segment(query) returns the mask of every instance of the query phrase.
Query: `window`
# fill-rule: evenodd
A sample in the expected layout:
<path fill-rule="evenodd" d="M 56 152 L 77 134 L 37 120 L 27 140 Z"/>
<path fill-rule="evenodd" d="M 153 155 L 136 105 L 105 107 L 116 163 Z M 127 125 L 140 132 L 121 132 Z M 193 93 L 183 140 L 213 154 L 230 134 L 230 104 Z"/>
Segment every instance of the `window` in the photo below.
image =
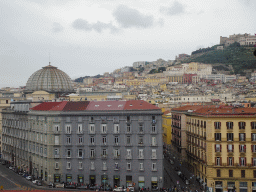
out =
<path fill-rule="evenodd" d="M 132 137 L 128 136 L 126 138 L 126 144 L 129 145 L 131 144 L 131 138 Z"/>
<path fill-rule="evenodd" d="M 107 150 L 105 149 L 102 150 L 102 155 L 105 156 L 107 156 Z"/>
<path fill-rule="evenodd" d="M 95 156 L 95 151 L 96 150 L 92 149 L 90 151 L 90 158 L 94 158 Z"/>
<path fill-rule="evenodd" d="M 71 149 L 67 149 L 67 158 L 71 158 Z"/>
<path fill-rule="evenodd" d="M 241 166 L 245 166 L 246 164 L 246 157 L 239 157 L 240 165 Z"/>
<path fill-rule="evenodd" d="M 251 134 L 251 139 L 252 141 L 256 141 L 256 134 L 254 133 Z"/>
<path fill-rule="evenodd" d="M 131 133 L 131 127 L 128 123 L 127 125 L 126 130 L 127 133 Z"/>
<path fill-rule="evenodd" d="M 71 125 L 66 125 L 66 132 L 67 134 L 71 134 Z"/>
<path fill-rule="evenodd" d="M 215 133 L 215 141 L 221 141 L 221 133 Z"/>
<path fill-rule="evenodd" d="M 246 152 L 246 145 L 239 145 L 239 152 Z"/>
<path fill-rule="evenodd" d="M 127 170 L 131 170 L 131 163 L 127 163 Z"/>
<path fill-rule="evenodd" d="M 215 147 L 215 152 L 221 152 L 221 145 L 220 144 L 216 144 Z"/>
<path fill-rule="evenodd" d="M 103 133 L 107 133 L 107 125 L 106 124 L 102 124 L 101 129 L 102 134 Z"/>
<path fill-rule="evenodd" d="M 117 144 L 119 143 L 119 138 L 120 137 L 116 136 L 114 138 L 114 143 Z"/>
<path fill-rule="evenodd" d="M 241 170 L 241 178 L 245 178 L 245 170 Z"/>
<path fill-rule="evenodd" d="M 217 171 L 216 175 L 217 173 L 217 177 L 221 177 L 221 170 L 219 169 L 215 170 Z"/>
<path fill-rule="evenodd" d="M 59 163 L 57 162 L 55 162 L 55 169 L 59 169 Z"/>
<path fill-rule="evenodd" d="M 254 170 L 253 173 L 253 177 L 256 178 L 256 170 Z"/>
<path fill-rule="evenodd" d="M 94 137 L 90 137 L 90 144 L 93 145 L 94 145 L 95 138 Z"/>
<path fill-rule="evenodd" d="M 152 149 L 152 159 L 156 159 L 157 157 L 156 153 L 156 149 Z"/>
<path fill-rule="evenodd" d="M 93 161 L 91 161 L 91 170 L 95 170 L 95 165 Z"/>
<path fill-rule="evenodd" d="M 152 133 L 156 133 L 156 126 L 154 125 L 152 125 L 151 130 Z"/>
<path fill-rule="evenodd" d="M 152 146 L 156 146 L 156 137 L 154 136 L 152 136 Z"/>
<path fill-rule="evenodd" d="M 90 124 L 89 126 L 89 130 L 90 134 L 95 134 L 95 125 L 94 124 Z"/>
<path fill-rule="evenodd" d="M 114 133 L 119 133 L 119 124 L 114 124 Z"/>
<path fill-rule="evenodd" d="M 59 136 L 56 136 L 55 134 L 55 145 L 59 145 Z"/>
<path fill-rule="evenodd" d="M 82 124 L 78 124 L 78 128 L 77 132 L 79 133 L 83 133 L 82 126 Z"/>
<path fill-rule="evenodd" d="M 139 140 L 138 144 L 143 144 L 143 136 L 139 136 Z"/>
<path fill-rule="evenodd" d="M 105 161 L 103 163 L 103 170 L 107 170 L 107 165 Z"/>
<path fill-rule="evenodd" d="M 227 129 L 233 129 L 233 122 L 226 122 Z"/>
<path fill-rule="evenodd" d="M 103 144 L 107 144 L 106 137 L 107 136 L 103 136 L 102 138 L 102 142 Z"/>
<path fill-rule="evenodd" d="M 54 130 L 55 132 L 59 132 L 60 130 L 59 129 L 59 125 L 55 125 Z"/>
<path fill-rule="evenodd" d="M 233 141 L 233 133 L 227 133 L 227 141 Z"/>
<path fill-rule="evenodd" d="M 252 165 L 255 166 L 256 166 L 256 158 L 254 158 L 256 157 L 252 158 Z"/>
<path fill-rule="evenodd" d="M 139 149 L 139 159 L 143 159 L 144 158 L 143 149 Z"/>
<path fill-rule="evenodd" d="M 229 177 L 233 177 L 233 170 L 229 170 Z"/>
<path fill-rule="evenodd" d="M 78 149 L 78 158 L 82 158 L 83 157 L 83 153 L 82 149 Z"/>
<path fill-rule="evenodd" d="M 251 149 L 254 154 L 256 151 L 256 145 L 251 145 Z"/>
<path fill-rule="evenodd" d="M 256 129 L 256 122 L 251 122 L 251 129 Z"/>
<path fill-rule="evenodd" d="M 115 162 L 115 170 L 118 170 L 119 168 L 118 164 L 119 163 Z"/>
<path fill-rule="evenodd" d="M 245 129 L 246 123 L 244 122 L 238 122 L 239 129 Z"/>
<path fill-rule="evenodd" d="M 67 144 L 71 144 L 71 137 L 69 136 L 65 139 L 67 139 L 66 142 L 67 140 Z"/>
<path fill-rule="evenodd" d="M 221 129 L 221 122 L 214 122 L 214 125 L 215 129 Z"/>
<path fill-rule="evenodd" d="M 81 144 L 83 143 L 83 137 L 80 136 L 78 139 L 78 143 Z"/>
<path fill-rule="evenodd" d="M 71 169 L 71 162 L 67 162 L 67 169 Z"/>
<path fill-rule="evenodd" d="M 152 171 L 156 171 L 157 170 L 156 165 L 156 163 L 152 163 Z"/>
<path fill-rule="evenodd" d="M 144 170 L 144 166 L 143 163 L 140 163 L 139 169 L 142 170 Z"/>
<path fill-rule="evenodd" d="M 114 156 L 116 157 L 120 156 L 120 152 L 119 149 L 114 149 Z"/>
<path fill-rule="evenodd" d="M 234 152 L 234 145 L 230 144 L 228 144 L 227 147 L 227 151 L 230 152 Z"/>
<path fill-rule="evenodd" d="M 127 158 L 131 158 L 132 157 L 131 153 L 131 149 L 127 149 Z"/>
<path fill-rule="evenodd" d="M 139 132 L 142 133 L 143 131 L 143 125 L 139 125 Z"/>
<path fill-rule="evenodd" d="M 234 157 L 228 157 L 227 160 L 228 158 L 227 164 L 230 166 L 234 166 Z"/>
<path fill-rule="evenodd" d="M 78 167 L 78 169 L 83 169 L 83 165 L 82 162 L 79 162 Z"/>
<path fill-rule="evenodd" d="M 239 133 L 239 141 L 245 141 L 245 133 Z"/>
<path fill-rule="evenodd" d="M 221 157 L 216 157 L 216 158 L 215 162 L 216 160 L 216 165 L 220 166 L 221 164 Z"/>

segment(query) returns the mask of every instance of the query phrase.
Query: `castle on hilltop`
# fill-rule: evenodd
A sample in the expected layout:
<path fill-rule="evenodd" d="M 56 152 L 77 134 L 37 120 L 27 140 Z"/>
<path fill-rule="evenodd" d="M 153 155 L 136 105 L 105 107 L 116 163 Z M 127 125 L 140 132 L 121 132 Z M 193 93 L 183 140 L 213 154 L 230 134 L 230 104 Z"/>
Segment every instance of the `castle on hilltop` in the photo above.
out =
<path fill-rule="evenodd" d="M 224 37 L 220 36 L 220 42 L 221 46 L 223 43 L 225 46 L 229 46 L 229 45 L 234 43 L 237 42 L 241 45 L 246 45 L 250 46 L 251 45 L 255 45 L 256 43 L 256 35 L 251 35 L 246 33 L 244 34 L 239 34 L 229 35 L 229 37 Z"/>

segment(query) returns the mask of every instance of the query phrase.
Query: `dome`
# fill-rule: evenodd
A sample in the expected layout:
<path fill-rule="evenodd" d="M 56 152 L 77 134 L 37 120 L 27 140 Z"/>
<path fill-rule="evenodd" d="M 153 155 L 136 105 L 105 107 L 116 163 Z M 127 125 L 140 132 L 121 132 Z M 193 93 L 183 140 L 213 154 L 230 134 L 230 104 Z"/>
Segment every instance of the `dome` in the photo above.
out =
<path fill-rule="evenodd" d="M 26 86 L 26 92 L 32 92 L 41 90 L 46 91 L 52 93 L 63 93 L 72 92 L 74 91 L 71 79 L 66 73 L 49 64 L 50 65 L 46 66 L 32 74 L 28 80 Z"/>

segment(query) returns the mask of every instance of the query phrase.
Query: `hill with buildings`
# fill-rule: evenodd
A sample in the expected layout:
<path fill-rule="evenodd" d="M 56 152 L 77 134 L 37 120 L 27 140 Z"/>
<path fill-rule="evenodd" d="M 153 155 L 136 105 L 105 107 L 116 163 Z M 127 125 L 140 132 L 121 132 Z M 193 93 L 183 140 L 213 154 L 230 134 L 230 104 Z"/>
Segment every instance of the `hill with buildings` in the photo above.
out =
<path fill-rule="evenodd" d="M 215 63 L 216 64 L 223 64 L 224 68 L 227 66 L 231 65 L 234 69 L 233 73 L 238 74 L 245 74 L 245 71 L 249 69 L 254 69 L 256 65 L 256 57 L 253 55 L 254 47 L 242 46 L 238 43 L 236 42 L 228 46 L 214 46 L 209 48 L 201 49 L 198 50 L 193 52 L 192 53 L 191 57 L 185 59 L 179 62 L 179 63 L 183 63 L 196 62 L 212 64 L 214 68 Z"/>

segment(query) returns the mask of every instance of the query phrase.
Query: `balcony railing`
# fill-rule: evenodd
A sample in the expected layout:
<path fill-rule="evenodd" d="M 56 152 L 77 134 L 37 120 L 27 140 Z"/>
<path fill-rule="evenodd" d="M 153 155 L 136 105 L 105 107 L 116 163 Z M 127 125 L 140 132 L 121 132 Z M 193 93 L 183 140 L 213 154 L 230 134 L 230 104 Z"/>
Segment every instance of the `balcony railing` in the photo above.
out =
<path fill-rule="evenodd" d="M 114 158 L 115 160 L 120 159 L 120 155 L 116 155 L 118 156 L 114 155 Z"/>
<path fill-rule="evenodd" d="M 129 160 L 130 159 L 132 159 L 132 156 L 130 155 L 126 155 L 126 157 L 125 158 Z"/>

